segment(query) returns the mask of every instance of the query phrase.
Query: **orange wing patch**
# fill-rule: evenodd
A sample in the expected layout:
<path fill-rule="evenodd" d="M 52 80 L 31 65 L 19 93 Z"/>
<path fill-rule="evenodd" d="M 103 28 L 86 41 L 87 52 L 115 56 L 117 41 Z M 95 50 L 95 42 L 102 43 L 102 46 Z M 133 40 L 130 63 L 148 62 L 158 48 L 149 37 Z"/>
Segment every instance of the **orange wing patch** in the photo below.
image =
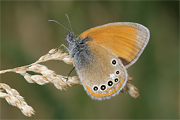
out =
<path fill-rule="evenodd" d="M 116 89 L 113 90 L 108 93 L 98 94 L 93 92 L 89 86 L 84 83 L 84 84 L 87 89 L 87 90 L 89 93 L 90 94 L 94 97 L 98 97 L 96 98 L 101 97 L 105 97 L 110 96 L 117 92 L 121 87 L 124 82 L 125 77 L 123 77 L 121 81 L 118 85 Z"/>
<path fill-rule="evenodd" d="M 112 23 L 92 28 L 84 32 L 80 35 L 79 34 L 79 38 L 83 38 L 88 37 L 94 42 L 98 44 L 99 44 L 113 53 L 120 59 L 125 66 L 126 67 L 128 67 L 134 63 L 138 58 L 142 52 L 144 48 L 148 42 L 149 38 L 149 30 L 145 27 L 139 24 L 135 23 L 130 23 L 124 22 L 126 23 Z"/>

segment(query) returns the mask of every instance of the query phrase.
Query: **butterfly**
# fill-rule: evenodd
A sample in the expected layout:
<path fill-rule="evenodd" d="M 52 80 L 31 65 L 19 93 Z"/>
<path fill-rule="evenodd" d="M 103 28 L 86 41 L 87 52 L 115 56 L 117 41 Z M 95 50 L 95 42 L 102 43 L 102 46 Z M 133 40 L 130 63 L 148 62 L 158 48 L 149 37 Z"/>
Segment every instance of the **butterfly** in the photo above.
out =
<path fill-rule="evenodd" d="M 68 45 L 68 51 L 72 59 L 74 66 L 82 84 L 85 90 L 89 96 L 93 99 L 97 100 L 101 100 L 108 99 L 118 94 L 126 85 L 128 78 L 128 74 L 126 69 L 136 62 L 141 54 L 148 43 L 150 36 L 150 31 L 146 27 L 142 25 L 137 23 L 127 22 L 115 22 L 95 27 L 88 30 L 77 36 L 72 32 L 72 26 L 65 38 Z"/>

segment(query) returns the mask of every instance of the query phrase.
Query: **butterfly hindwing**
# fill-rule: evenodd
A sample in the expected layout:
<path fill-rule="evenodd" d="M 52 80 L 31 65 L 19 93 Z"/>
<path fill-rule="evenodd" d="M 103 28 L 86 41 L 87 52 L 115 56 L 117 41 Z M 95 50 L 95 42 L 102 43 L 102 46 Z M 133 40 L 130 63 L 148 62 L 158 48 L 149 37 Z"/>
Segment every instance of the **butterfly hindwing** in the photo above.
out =
<path fill-rule="evenodd" d="M 78 54 L 77 58 L 81 58 L 81 60 L 75 58 L 74 60 L 74 64 L 78 75 L 82 83 L 82 84 L 89 95 L 94 99 L 100 100 L 109 98 L 112 96 L 116 95 L 121 90 L 122 90 L 125 85 L 127 81 L 127 74 L 126 70 L 124 66 L 118 58 L 112 53 L 108 50 L 103 47 L 92 41 L 88 41 L 90 42 L 87 42 L 88 48 L 87 46 L 86 51 L 90 50 L 90 52 L 88 52 L 88 58 L 82 56 L 86 56 L 87 52 L 82 51 L 82 53 Z M 82 64 L 78 64 L 79 62 L 80 60 Z"/>

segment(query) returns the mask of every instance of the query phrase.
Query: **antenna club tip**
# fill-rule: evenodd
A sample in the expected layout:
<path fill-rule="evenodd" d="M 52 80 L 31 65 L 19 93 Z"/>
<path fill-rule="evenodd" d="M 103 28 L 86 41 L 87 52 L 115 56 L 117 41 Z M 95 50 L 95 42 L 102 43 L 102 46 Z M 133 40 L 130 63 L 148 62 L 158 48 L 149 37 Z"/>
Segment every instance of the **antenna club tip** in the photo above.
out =
<path fill-rule="evenodd" d="M 49 20 L 47 21 L 55 21 L 51 19 Z"/>
<path fill-rule="evenodd" d="M 62 26 L 66 29 L 71 33 L 73 31 L 71 31 L 65 26 L 59 22 L 55 20 L 51 19 L 47 21 L 52 21 L 57 23 L 58 24 Z"/>

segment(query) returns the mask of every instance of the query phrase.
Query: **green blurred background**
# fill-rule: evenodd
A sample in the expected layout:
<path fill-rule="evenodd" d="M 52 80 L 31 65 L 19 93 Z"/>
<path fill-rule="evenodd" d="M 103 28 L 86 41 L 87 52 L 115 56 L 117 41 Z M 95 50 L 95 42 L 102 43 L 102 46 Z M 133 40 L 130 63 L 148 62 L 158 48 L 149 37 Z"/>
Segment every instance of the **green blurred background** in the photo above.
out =
<path fill-rule="evenodd" d="M 1 69 L 7 69 L 26 65 L 34 62 L 41 56 L 47 53 L 50 49 L 59 47 L 62 43 L 66 45 L 64 37 L 68 31 L 54 22 L 48 22 L 49 19 L 54 19 L 69 27 L 69 25 L 65 14 L 68 14 L 72 25 L 73 30 L 77 35 L 90 28 L 100 25 L 113 22 L 137 22 L 149 28 L 151 34 L 149 43 L 138 61 L 128 69 L 128 74 L 136 79 L 132 83 L 139 89 L 141 98 L 135 99 L 128 94 L 121 93 L 118 95 L 108 100 L 100 101 L 92 100 L 86 93 L 81 85 L 74 86 L 66 90 L 68 91 L 61 91 L 55 88 L 53 84 L 41 85 L 27 83 L 25 79 L 18 74 L 12 73 L 8 73 L 1 75 L 1 82 L 9 85 L 13 88 L 19 91 L 29 105 L 33 107 L 36 112 L 32 119 L 78 119 L 82 118 L 87 119 L 167 119 L 179 119 L 179 113 L 179 52 L 179 1 L 165 2 L 161 1 L 157 2 L 150 1 L 146 2 L 138 1 L 98 1 L 87 2 L 77 1 L 70 1 L 18 2 L 5 2 L 1 2 Z M 24 116 L 18 108 L 11 106 L 3 99 L 1 99 L 1 119 L 27 119 L 28 117 Z M 72 68 L 72 66 L 59 61 L 51 61 L 44 63 L 44 64 L 61 75 L 67 75 Z M 76 75 L 75 70 L 72 75 Z"/>

